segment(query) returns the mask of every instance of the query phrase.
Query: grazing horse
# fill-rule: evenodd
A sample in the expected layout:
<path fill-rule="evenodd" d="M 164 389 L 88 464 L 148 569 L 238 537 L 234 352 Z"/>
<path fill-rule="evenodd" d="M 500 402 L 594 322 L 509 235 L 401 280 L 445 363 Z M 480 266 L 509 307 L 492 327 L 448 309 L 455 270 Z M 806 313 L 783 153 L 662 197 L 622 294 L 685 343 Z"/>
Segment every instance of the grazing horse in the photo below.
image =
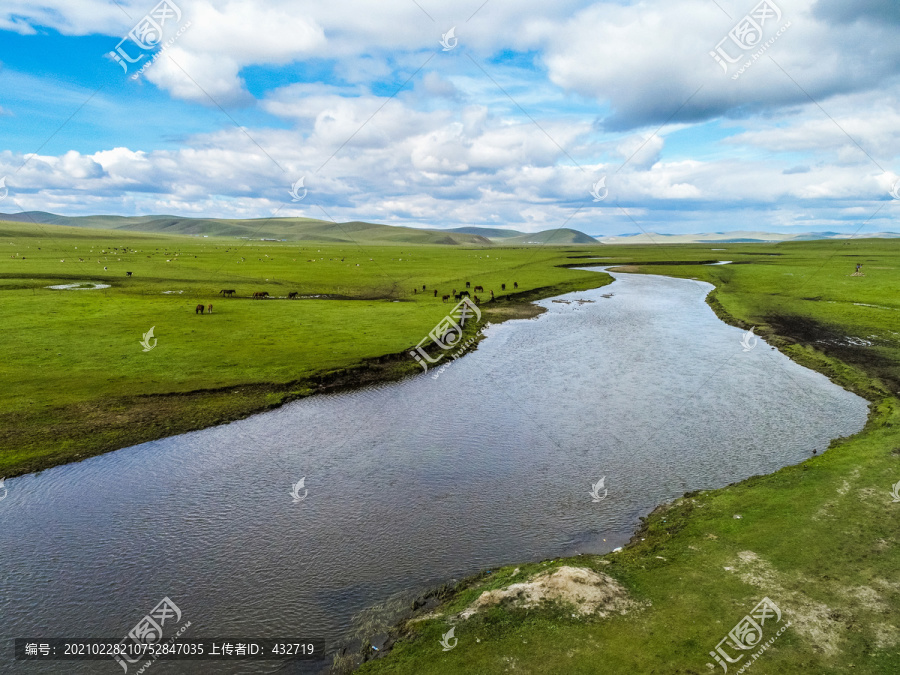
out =
<path fill-rule="evenodd" d="M 458 292 L 457 289 L 453 289 L 452 294 L 452 295 L 456 296 Z"/>
<path fill-rule="evenodd" d="M 450 295 L 443 295 L 442 297 L 442 301 L 445 302 L 449 300 L 450 299 Z"/>
<path fill-rule="evenodd" d="M 195 308 L 195 314 L 200 314 L 202 315 L 204 313 L 205 307 L 203 304 L 198 304 Z"/>
<path fill-rule="evenodd" d="M 300 293 L 296 292 L 290 292 L 288 296 L 288 299 L 294 299 L 298 297 Z"/>
<path fill-rule="evenodd" d="M 461 300 L 462 297 L 471 297 L 469 292 L 467 291 L 461 291 L 458 296 Z"/>
<path fill-rule="evenodd" d="M 480 286 L 475 286 L 473 290 L 475 291 L 473 292 L 483 292 L 484 290 L 484 288 L 483 287 L 479 285 Z"/>
<path fill-rule="evenodd" d="M 126 275 L 127 277 L 131 277 L 132 276 L 132 272 L 128 271 L 127 270 Z"/>
<path fill-rule="evenodd" d="M 461 299 L 461 295 L 459 294 L 455 294 L 454 297 L 455 300 L 459 300 Z"/>
<path fill-rule="evenodd" d="M 474 300 L 475 304 L 480 304 L 480 298 L 476 295 L 475 297 L 474 295 Z"/>
<path fill-rule="evenodd" d="M 213 307 L 213 305 L 211 304 L 209 304 L 207 309 L 207 313 L 212 313 Z"/>
<path fill-rule="evenodd" d="M 506 284 L 504 283 L 505 284 L 501 284 L 501 290 L 506 290 Z"/>
<path fill-rule="evenodd" d="M 436 298 L 438 293 L 437 289 L 434 289 L 434 297 Z"/>
<path fill-rule="evenodd" d="M 234 295 L 237 291 L 233 289 L 222 289 L 219 293 L 226 297 L 230 297 Z"/>
<path fill-rule="evenodd" d="M 518 283 L 516 282 L 514 282 L 514 288 L 517 289 L 518 289 Z"/>
<path fill-rule="evenodd" d="M 470 283 L 468 280 L 466 283 L 466 287 L 467 289 L 470 288 Z"/>
<path fill-rule="evenodd" d="M 422 290 L 424 291 L 426 290 L 426 286 L 424 283 L 422 286 Z"/>
<path fill-rule="evenodd" d="M 268 292 L 264 291 L 260 292 L 256 292 L 253 294 L 253 298 L 256 299 L 264 299 L 268 297 L 269 296 Z"/>

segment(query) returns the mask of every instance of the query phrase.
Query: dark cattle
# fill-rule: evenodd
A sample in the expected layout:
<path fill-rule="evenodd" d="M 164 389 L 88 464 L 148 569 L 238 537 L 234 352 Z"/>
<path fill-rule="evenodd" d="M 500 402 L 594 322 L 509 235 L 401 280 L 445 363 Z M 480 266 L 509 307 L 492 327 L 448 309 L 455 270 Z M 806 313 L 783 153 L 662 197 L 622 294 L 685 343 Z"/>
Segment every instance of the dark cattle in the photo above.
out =
<path fill-rule="evenodd" d="M 474 291 L 475 292 L 483 292 L 484 290 L 485 289 L 481 286 L 475 286 Z"/>
<path fill-rule="evenodd" d="M 470 283 L 468 280 L 466 283 L 466 287 L 467 289 L 470 288 Z"/>
<path fill-rule="evenodd" d="M 198 304 L 195 308 L 195 314 L 203 314 L 206 307 L 202 304 Z"/>
<path fill-rule="evenodd" d="M 288 299 L 294 299 L 298 297 L 300 293 L 296 292 L 290 292 L 288 296 Z"/>
<path fill-rule="evenodd" d="M 223 289 L 218 293 L 223 295 L 224 296 L 229 297 L 233 296 L 236 292 L 236 290 L 232 289 Z"/>
<path fill-rule="evenodd" d="M 438 293 L 437 289 L 435 289 L 434 292 L 434 297 L 436 298 Z"/>
<path fill-rule="evenodd" d="M 443 295 L 442 297 L 442 301 L 445 302 L 450 299 L 450 295 Z"/>
<path fill-rule="evenodd" d="M 127 270 L 126 275 L 127 277 L 131 277 L 132 276 L 132 272 L 128 271 Z"/>
<path fill-rule="evenodd" d="M 516 282 L 514 282 L 514 288 L 517 289 L 518 287 L 518 283 Z"/>
<path fill-rule="evenodd" d="M 501 284 L 501 290 L 506 290 L 506 286 L 505 283 L 503 284 Z"/>

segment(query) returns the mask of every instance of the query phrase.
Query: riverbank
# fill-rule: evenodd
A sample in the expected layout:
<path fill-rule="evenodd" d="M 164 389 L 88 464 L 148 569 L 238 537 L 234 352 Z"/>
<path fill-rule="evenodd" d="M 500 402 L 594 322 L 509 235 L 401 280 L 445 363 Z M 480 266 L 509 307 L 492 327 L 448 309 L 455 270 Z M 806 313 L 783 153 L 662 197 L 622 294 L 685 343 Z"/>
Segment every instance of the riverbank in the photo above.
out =
<path fill-rule="evenodd" d="M 359 672 L 422 673 L 481 672 L 572 673 L 629 672 L 704 673 L 719 670 L 724 663 L 736 671 L 751 660 L 727 645 L 722 649 L 738 662 L 728 665 L 717 650 L 723 637 L 766 596 L 792 625 L 760 656 L 762 672 L 893 673 L 900 669 L 900 627 L 891 617 L 900 607 L 900 586 L 893 580 L 900 561 L 893 487 L 900 477 L 900 402 L 894 395 L 898 343 L 891 336 L 890 274 L 866 287 L 849 288 L 839 261 L 828 267 L 801 246 L 778 246 L 779 255 L 802 254 L 764 266 L 643 266 L 634 271 L 702 279 L 717 286 L 707 302 L 724 321 L 754 331 L 796 361 L 872 402 L 865 430 L 851 438 L 837 439 L 806 462 L 716 490 L 692 493 L 652 511 L 625 549 L 603 556 L 585 556 L 509 566 L 469 578 L 441 596 L 441 605 L 395 628 L 390 653 L 367 662 Z M 615 611 L 583 613 L 561 593 L 527 607 L 532 587 L 554 570 L 569 567 L 584 569 L 601 579 L 608 598 L 623 598 L 610 590 L 620 587 L 629 602 Z M 888 263 L 891 245 L 877 251 L 858 243 L 873 263 Z M 462 618 L 481 600 L 507 595 L 468 618 Z M 764 631 L 767 640 L 778 632 L 780 624 Z M 793 283 L 783 277 L 803 276 Z"/>

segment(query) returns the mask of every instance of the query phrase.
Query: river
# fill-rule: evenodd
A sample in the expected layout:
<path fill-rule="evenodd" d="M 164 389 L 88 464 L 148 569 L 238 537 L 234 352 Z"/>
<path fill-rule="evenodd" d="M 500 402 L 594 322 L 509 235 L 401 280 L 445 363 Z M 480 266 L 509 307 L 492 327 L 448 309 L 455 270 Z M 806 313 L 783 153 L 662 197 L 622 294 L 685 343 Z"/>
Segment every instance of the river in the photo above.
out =
<path fill-rule="evenodd" d="M 721 322 L 703 301 L 712 286 L 696 281 L 615 273 L 613 285 L 538 302 L 549 311 L 536 318 L 489 326 L 477 350 L 456 361 L 435 380 L 433 370 L 399 382 L 333 395 L 315 396 L 245 420 L 144 444 L 5 482 L 7 495 L 0 503 L 0 636 L 6 646 L 15 637 L 122 637 L 165 596 L 192 622 L 184 637 L 315 638 L 326 652 L 347 636 L 354 615 L 399 593 L 410 593 L 503 564 L 611 550 L 627 542 L 641 515 L 687 491 L 714 488 L 802 461 L 837 437 L 856 433 L 866 423 L 867 403 L 760 342 L 746 352 L 740 331 Z M 316 664 L 159 662 L 149 672 L 316 672 Z M 115 661 L 12 663 L 10 649 L 0 650 L 0 671 L 22 673 L 123 673 Z M 588 493 L 603 477 L 602 499 L 596 503 Z M 291 487 L 303 477 L 304 485 L 293 499 Z"/>

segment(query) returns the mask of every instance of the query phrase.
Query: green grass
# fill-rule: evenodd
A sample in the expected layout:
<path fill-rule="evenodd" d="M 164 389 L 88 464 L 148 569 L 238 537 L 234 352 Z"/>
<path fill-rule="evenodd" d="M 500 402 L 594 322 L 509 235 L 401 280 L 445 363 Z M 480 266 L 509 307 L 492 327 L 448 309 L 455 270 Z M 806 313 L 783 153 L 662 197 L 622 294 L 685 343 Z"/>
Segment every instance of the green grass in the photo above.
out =
<path fill-rule="evenodd" d="M 440 298 L 470 282 L 502 297 L 518 282 L 520 296 L 528 299 L 605 284 L 601 275 L 561 268 L 571 254 L 560 248 L 490 248 L 451 246 L 313 244 L 248 241 L 117 232 L 45 225 L 0 224 L 0 305 L 3 318 L 0 353 L 15 356 L 0 361 L 0 476 L 9 476 L 240 417 L 315 391 L 326 384 L 346 385 L 414 373 L 421 369 L 405 352 L 415 346 L 453 306 Z M 499 321 L 517 314 L 512 302 L 499 301 L 485 307 L 487 320 Z M 48 285 L 106 283 L 107 290 L 50 290 Z M 292 292 L 323 298 L 251 300 L 256 290 L 283 297 Z M 145 353 L 139 340 L 152 326 L 157 344 Z M 211 315 L 195 315 L 196 304 L 214 305 Z M 237 290 L 237 298 L 224 298 L 216 293 L 224 288 Z M 384 355 L 399 355 L 385 363 Z"/>
<path fill-rule="evenodd" d="M 616 578 L 643 607 L 611 619 L 577 619 L 559 605 L 527 610 L 505 605 L 457 624 L 458 646 L 445 653 L 437 642 L 450 625 L 447 620 L 486 590 L 510 584 L 513 566 L 464 581 L 439 610 L 439 617 L 399 627 L 399 640 L 387 656 L 362 666 L 363 673 L 685 673 L 725 672 L 717 665 L 710 671 L 708 651 L 765 595 L 777 602 L 793 625 L 746 671 L 758 673 L 896 673 L 900 671 L 899 504 L 892 503 L 890 487 L 900 479 L 900 407 L 896 398 L 900 339 L 898 324 L 898 242 L 871 241 L 720 245 L 726 252 L 710 252 L 708 246 L 605 248 L 600 255 L 613 255 L 618 261 L 664 263 L 713 257 L 751 264 L 723 266 L 649 264 L 636 271 L 707 280 L 718 287 L 709 302 L 725 320 L 756 331 L 798 361 L 872 401 L 872 412 L 865 430 L 851 439 L 836 439 L 828 451 L 801 464 L 717 490 L 688 495 L 653 512 L 624 552 L 523 565 L 516 582 L 536 571 L 566 564 L 588 567 Z M 862 262 L 865 277 L 850 277 L 857 262 Z M 847 338 L 862 338 L 874 344 L 865 347 Z M 733 674 L 748 660 L 728 667 Z"/>

